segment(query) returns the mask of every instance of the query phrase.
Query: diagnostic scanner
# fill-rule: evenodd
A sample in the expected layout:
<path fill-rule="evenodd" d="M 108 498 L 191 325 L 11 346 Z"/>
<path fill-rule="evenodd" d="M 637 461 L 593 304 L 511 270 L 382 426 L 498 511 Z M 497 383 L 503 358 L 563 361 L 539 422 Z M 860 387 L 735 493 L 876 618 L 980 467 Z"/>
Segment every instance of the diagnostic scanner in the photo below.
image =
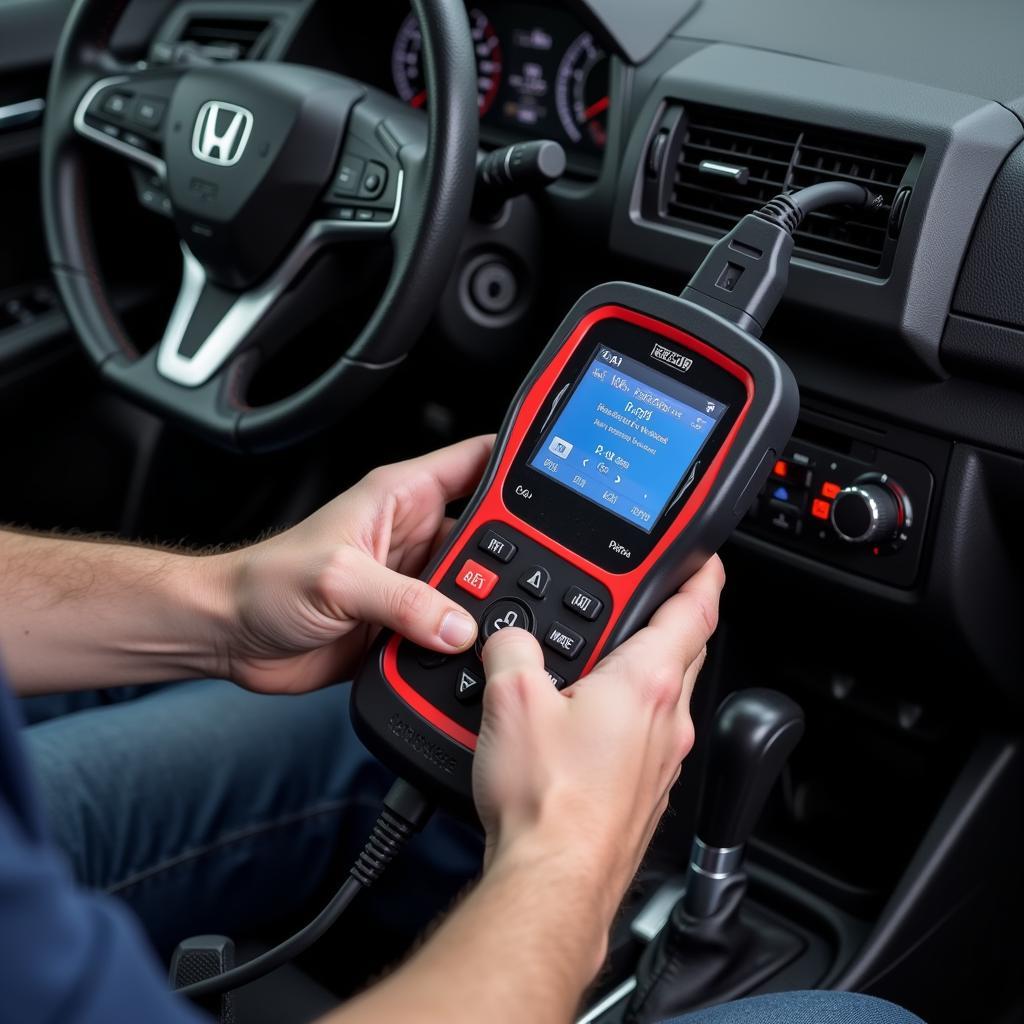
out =
<path fill-rule="evenodd" d="M 745 514 L 791 434 L 798 412 L 798 386 L 786 365 L 748 331 L 694 302 L 631 284 L 613 282 L 583 295 L 541 354 L 506 415 L 484 478 L 426 577 L 432 585 L 470 611 L 479 624 L 479 645 L 458 656 L 443 656 L 390 633 L 382 634 L 355 682 L 351 709 L 358 735 L 385 764 L 439 802 L 467 813 L 471 807 L 471 771 L 486 683 L 478 649 L 495 631 L 512 626 L 530 630 L 542 645 L 552 685 L 562 689 L 576 683 L 603 656 L 646 623 L 655 609 L 714 553 Z"/>

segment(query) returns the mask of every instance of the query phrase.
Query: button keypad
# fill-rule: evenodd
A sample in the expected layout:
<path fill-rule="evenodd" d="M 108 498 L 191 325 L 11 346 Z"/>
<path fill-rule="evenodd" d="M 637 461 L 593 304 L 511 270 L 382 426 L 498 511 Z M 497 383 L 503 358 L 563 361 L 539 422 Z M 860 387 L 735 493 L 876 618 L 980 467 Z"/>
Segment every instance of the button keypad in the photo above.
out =
<path fill-rule="evenodd" d="M 460 704 L 473 704 L 479 701 L 484 687 L 484 675 L 482 671 L 474 671 L 468 668 L 463 668 L 456 675 L 455 695 L 456 699 Z"/>
<path fill-rule="evenodd" d="M 499 580 L 498 574 L 493 572 L 474 560 L 466 559 L 456 578 L 456 585 L 477 599 L 487 598 Z"/>
<path fill-rule="evenodd" d="M 575 684 L 601 639 L 612 611 L 611 594 L 602 583 L 557 556 L 551 549 L 501 522 L 488 522 L 467 535 L 436 587 L 469 611 L 479 623 L 478 643 L 466 652 L 438 659 L 404 640 L 398 647 L 398 669 L 403 678 L 438 710 L 469 730 L 478 733 L 482 711 L 480 698 L 486 685 L 480 654 L 485 640 L 503 628 L 526 628 L 539 638 L 545 652 L 545 670 L 553 685 L 560 690 Z"/>
<path fill-rule="evenodd" d="M 518 550 L 517 546 L 494 530 L 488 530 L 478 543 L 478 548 L 498 561 L 503 564 L 509 563 L 515 556 Z"/>
<path fill-rule="evenodd" d="M 481 637 L 485 640 L 502 629 L 511 627 L 525 629 L 533 632 L 533 619 L 529 609 L 520 601 L 513 599 L 502 599 L 490 605 L 483 615 L 480 626 Z"/>
<path fill-rule="evenodd" d="M 518 580 L 518 586 L 532 596 L 538 599 L 543 599 L 545 595 L 551 579 L 549 571 L 542 566 L 536 565 L 529 567 Z"/>
<path fill-rule="evenodd" d="M 556 621 L 551 624 L 544 637 L 544 644 L 549 648 L 566 659 L 573 660 L 579 655 L 585 645 L 585 640 L 581 635 L 560 622 Z"/>
<path fill-rule="evenodd" d="M 578 586 L 572 586 L 565 593 L 563 600 L 565 607 L 587 621 L 595 621 L 600 614 L 604 604 L 597 597 Z"/>

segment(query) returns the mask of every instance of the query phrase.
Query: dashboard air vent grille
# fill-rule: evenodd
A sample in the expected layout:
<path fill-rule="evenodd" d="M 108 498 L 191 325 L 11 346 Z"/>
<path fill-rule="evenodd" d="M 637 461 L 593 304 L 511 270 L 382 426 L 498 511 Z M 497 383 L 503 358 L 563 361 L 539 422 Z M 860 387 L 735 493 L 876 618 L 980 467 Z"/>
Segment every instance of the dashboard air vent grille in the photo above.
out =
<path fill-rule="evenodd" d="M 208 56 L 224 60 L 259 59 L 269 42 L 271 22 L 264 18 L 238 18 L 197 16 L 189 19 L 182 32 L 179 42 L 193 44 L 203 49 Z"/>
<path fill-rule="evenodd" d="M 880 210 L 844 213 L 820 212 L 808 216 L 795 236 L 797 254 L 873 269 L 880 268 L 886 255 L 891 208 L 915 154 L 914 147 L 867 136 L 704 105 L 688 104 L 684 107 L 680 150 L 665 210 L 667 218 L 706 228 L 718 236 L 725 233 L 740 219 L 783 190 L 796 190 L 827 179 L 858 181 L 882 195 L 885 204 Z M 736 178 L 708 172 L 707 163 L 744 169 Z"/>

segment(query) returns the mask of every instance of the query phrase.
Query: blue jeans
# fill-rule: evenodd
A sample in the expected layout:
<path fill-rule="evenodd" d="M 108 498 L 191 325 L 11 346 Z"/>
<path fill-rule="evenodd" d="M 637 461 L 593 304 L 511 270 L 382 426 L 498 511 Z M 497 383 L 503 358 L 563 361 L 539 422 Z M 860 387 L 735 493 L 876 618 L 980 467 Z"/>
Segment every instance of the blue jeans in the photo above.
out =
<path fill-rule="evenodd" d="M 54 838 L 81 884 L 112 893 L 133 907 L 157 948 L 166 955 L 183 937 L 209 932 L 241 936 L 307 908 L 325 884 L 338 885 L 368 835 L 392 778 L 360 744 L 349 722 L 347 685 L 302 696 L 268 696 L 249 693 L 225 681 L 204 680 L 163 686 L 23 700 L 28 723 L 22 734 Z M 395 862 L 379 887 L 359 899 L 372 904 L 373 916 L 397 934 L 411 933 L 444 909 L 480 868 L 482 841 L 470 828 L 438 815 Z"/>
<path fill-rule="evenodd" d="M 701 1010 L 675 1019 L 669 1024 L 923 1024 L 918 1017 L 890 1003 L 868 996 L 851 993 L 808 991 L 757 996 L 720 1006 Z"/>
<path fill-rule="evenodd" d="M 339 879 L 364 842 L 392 778 L 359 743 L 349 724 L 347 686 L 339 686 L 300 697 L 270 697 L 248 693 L 229 683 L 206 680 L 155 688 L 125 688 L 22 701 L 27 724 L 23 737 L 54 837 L 82 884 L 115 894 L 135 910 L 158 948 L 166 954 L 184 937 L 209 932 L 241 935 L 305 908 L 331 871 Z M 371 913 L 397 933 L 416 931 L 441 912 L 480 869 L 480 836 L 462 824 L 438 815 L 388 871 Z M 845 993 L 807 992 L 757 997 L 686 1015 L 672 1024 L 921 1024 L 917 1017 L 877 999 Z M 360 899 L 375 900 L 373 889 Z"/>

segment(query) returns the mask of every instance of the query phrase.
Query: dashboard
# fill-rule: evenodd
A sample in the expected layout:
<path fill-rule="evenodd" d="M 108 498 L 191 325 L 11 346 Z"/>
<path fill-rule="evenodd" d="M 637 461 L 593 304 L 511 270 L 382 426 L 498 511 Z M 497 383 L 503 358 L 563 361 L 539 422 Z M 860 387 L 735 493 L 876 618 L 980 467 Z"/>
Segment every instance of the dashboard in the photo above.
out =
<path fill-rule="evenodd" d="M 555 5 L 488 0 L 468 8 L 476 55 L 481 136 L 485 144 L 496 146 L 531 139 L 553 139 L 565 146 L 572 172 L 595 177 L 607 145 L 610 100 L 610 57 L 596 34 L 568 11 Z M 347 7 L 332 32 L 337 53 L 333 66 L 400 97 L 416 109 L 428 105 L 422 62 L 422 38 L 418 22 L 404 2 L 384 2 L 358 14 Z"/>

